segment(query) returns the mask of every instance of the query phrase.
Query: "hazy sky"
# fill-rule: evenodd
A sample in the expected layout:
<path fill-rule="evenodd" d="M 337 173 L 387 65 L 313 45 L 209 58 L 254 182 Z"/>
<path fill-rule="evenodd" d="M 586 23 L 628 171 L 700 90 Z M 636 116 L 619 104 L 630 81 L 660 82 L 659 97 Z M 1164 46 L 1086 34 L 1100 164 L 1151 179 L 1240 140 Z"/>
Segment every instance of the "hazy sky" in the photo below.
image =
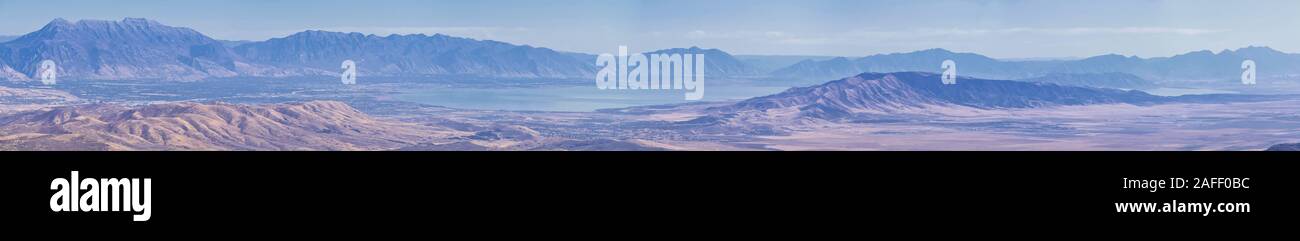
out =
<path fill-rule="evenodd" d="M 916 0 L 881 1 L 819 0 L 345 0 L 188 0 L 170 1 L 148 0 L 0 0 L 0 35 L 20 35 L 37 29 L 58 16 L 69 20 L 138 17 L 153 19 L 168 25 L 189 27 L 222 40 L 263 40 L 309 29 L 370 33 L 385 35 L 395 33 L 438 33 L 592 53 L 615 52 L 618 45 L 628 45 L 635 51 L 694 46 L 719 49 L 738 54 L 786 54 L 856 56 L 937 48 L 979 53 L 999 58 L 1074 57 L 1112 53 L 1150 57 L 1167 56 L 1197 50 L 1234 49 L 1250 45 L 1269 46 L 1288 52 L 1300 52 L 1300 0 L 1242 1 L 1198 0 L 1046 0 L 1038 1 L 994 0 L 938 1 Z"/>

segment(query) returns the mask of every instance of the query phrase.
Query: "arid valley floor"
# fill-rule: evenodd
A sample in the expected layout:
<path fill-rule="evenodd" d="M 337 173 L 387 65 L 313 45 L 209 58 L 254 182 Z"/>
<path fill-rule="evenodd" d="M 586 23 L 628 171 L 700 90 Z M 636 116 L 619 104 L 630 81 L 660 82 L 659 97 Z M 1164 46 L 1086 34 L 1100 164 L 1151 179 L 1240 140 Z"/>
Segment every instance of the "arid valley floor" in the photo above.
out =
<path fill-rule="evenodd" d="M 171 101 L 124 103 L 91 102 L 55 89 L 4 88 L 0 90 L 0 149 L 9 150 L 1262 150 L 1274 145 L 1300 141 L 1300 114 L 1293 110 L 1300 100 L 1278 100 L 1220 103 L 1107 104 L 1056 106 L 1033 108 L 976 108 L 939 104 L 897 111 L 862 112 L 871 118 L 820 118 L 788 108 L 728 112 L 719 110 L 738 104 L 734 101 L 634 107 L 587 112 L 559 112 L 468 110 L 383 100 L 382 94 L 353 96 L 337 101 L 292 100 L 281 103 L 242 103 Z"/>

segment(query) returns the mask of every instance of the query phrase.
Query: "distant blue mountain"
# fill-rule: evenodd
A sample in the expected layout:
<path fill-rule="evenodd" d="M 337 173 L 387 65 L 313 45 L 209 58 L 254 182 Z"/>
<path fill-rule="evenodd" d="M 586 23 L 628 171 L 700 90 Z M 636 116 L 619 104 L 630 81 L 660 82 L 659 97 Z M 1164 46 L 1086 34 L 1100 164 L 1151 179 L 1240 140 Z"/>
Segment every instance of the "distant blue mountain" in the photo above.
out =
<path fill-rule="evenodd" d="M 734 57 L 756 71 L 761 75 L 765 75 L 774 71 L 803 61 L 812 60 L 827 60 L 837 58 L 836 56 L 821 56 L 799 55 L 737 55 Z"/>
<path fill-rule="evenodd" d="M 191 29 L 166 26 L 146 19 L 128 18 L 121 21 L 84 20 L 73 23 L 62 19 L 55 19 L 41 29 L 0 45 L 0 71 L 8 71 L 2 77 L 20 79 L 34 75 L 43 60 L 53 60 L 58 64 L 60 76 L 82 79 L 155 79 L 192 80 L 213 77 L 236 76 L 246 65 L 219 42 Z"/>
<path fill-rule="evenodd" d="M 716 49 L 704 49 L 695 47 L 689 48 L 678 48 L 659 50 L 646 53 L 647 54 L 703 54 L 705 57 L 705 63 L 704 67 L 706 76 L 749 76 L 764 75 L 758 71 L 729 53 Z"/>
<path fill-rule="evenodd" d="M 235 52 L 251 61 L 284 69 L 301 69 L 297 72 L 333 73 L 338 71 L 343 60 L 353 60 L 358 64 L 359 73 L 363 75 L 396 76 L 433 76 L 440 75 L 519 78 L 591 78 L 595 72 L 595 56 L 562 52 L 554 50 L 487 40 L 479 40 L 441 35 L 426 36 L 422 34 L 381 36 L 352 33 L 317 31 L 305 31 L 286 37 L 239 45 L 234 48 Z"/>
<path fill-rule="evenodd" d="M 806 78 L 819 79 L 840 78 L 866 72 L 874 72 L 881 73 L 914 71 L 927 72 L 940 72 L 940 63 L 946 60 L 953 60 L 957 62 L 959 75 L 1003 79 L 1017 79 L 1035 77 L 1051 73 L 1047 68 L 1051 62 L 1007 62 L 972 53 L 956 53 L 941 49 L 929 49 L 915 52 L 874 55 L 855 59 L 843 58 L 838 58 L 820 61 L 804 61 L 788 67 L 774 71 L 772 75 L 779 77 Z"/>
<path fill-rule="evenodd" d="M 147 79 L 174 80 L 195 80 L 219 77 L 282 77 L 336 75 L 343 60 L 353 60 L 359 65 L 358 74 L 373 76 L 463 76 L 467 77 L 581 79 L 593 78 L 596 70 L 594 55 L 556 51 L 551 49 L 486 40 L 479 40 L 442 35 L 393 35 L 385 36 L 319 31 L 307 31 L 265 41 L 225 41 L 212 39 L 192 29 L 168 26 L 146 19 L 128 18 L 121 21 L 82 20 L 76 23 L 57 18 L 39 30 L 0 44 L 0 79 L 30 79 L 38 70 L 40 62 L 47 59 L 57 61 L 60 78 L 98 80 Z M 706 55 L 706 74 L 713 76 L 752 76 L 760 73 L 722 50 L 693 48 L 659 50 L 653 53 L 694 53 Z"/>
<path fill-rule="evenodd" d="M 0 35 L 0 43 L 2 43 L 18 38 L 18 36 L 6 36 Z"/>
<path fill-rule="evenodd" d="M 241 40 L 217 40 L 220 42 L 225 46 L 229 48 L 232 48 L 241 45 L 254 42 L 255 41 Z"/>
<path fill-rule="evenodd" d="M 958 63 L 958 74 L 965 76 L 995 79 L 1025 79 L 1041 77 L 1053 74 L 1097 74 L 1126 73 L 1151 81 L 1226 81 L 1238 79 L 1241 73 L 1240 62 L 1250 58 L 1258 63 L 1258 75 L 1263 78 L 1300 75 L 1300 55 L 1285 53 L 1265 47 L 1248 47 L 1236 50 L 1224 50 L 1218 53 L 1201 51 L 1170 57 L 1148 58 L 1114 55 L 1102 55 L 1079 60 L 1003 61 L 972 53 L 956 53 L 942 49 L 932 49 L 906 53 L 875 55 L 854 59 L 841 58 L 818 61 L 805 61 L 771 72 L 773 76 L 806 79 L 836 78 L 864 72 L 892 72 L 909 71 L 940 72 L 940 62 L 951 59 Z"/>

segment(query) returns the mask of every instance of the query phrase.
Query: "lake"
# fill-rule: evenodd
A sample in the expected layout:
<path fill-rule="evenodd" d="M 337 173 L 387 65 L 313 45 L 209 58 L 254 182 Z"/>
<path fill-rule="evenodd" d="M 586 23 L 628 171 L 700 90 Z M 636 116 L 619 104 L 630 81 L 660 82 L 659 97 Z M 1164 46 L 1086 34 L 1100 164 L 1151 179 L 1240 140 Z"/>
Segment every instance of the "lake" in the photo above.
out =
<path fill-rule="evenodd" d="M 564 86 L 517 88 L 431 87 L 415 89 L 400 90 L 401 94 L 389 96 L 396 100 L 456 108 L 493 110 L 585 112 L 601 109 L 649 105 L 658 105 L 693 102 L 684 99 L 686 90 L 600 90 L 593 86 Z M 739 100 L 778 93 L 790 87 L 769 86 L 727 85 L 725 86 L 706 86 L 703 99 L 698 101 L 716 101 Z"/>
<path fill-rule="evenodd" d="M 259 78 L 236 78 L 189 82 L 165 81 L 93 81 L 73 80 L 63 81 L 54 86 L 42 86 L 38 83 L 22 82 L 0 82 L 0 86 L 64 90 L 87 100 L 109 102 L 198 101 L 221 101 L 237 103 L 275 103 L 288 101 L 321 100 L 354 101 L 371 97 L 464 109 L 496 110 L 585 112 L 608 108 L 685 103 L 685 90 L 598 90 L 594 84 L 566 82 L 445 79 L 441 78 L 376 78 L 362 79 L 355 85 L 342 85 L 337 78 L 321 77 L 304 77 L 279 79 Z M 703 101 L 717 101 L 738 100 L 778 93 L 790 88 L 789 83 L 779 83 L 729 80 L 706 84 Z"/>
<path fill-rule="evenodd" d="M 1240 92 L 1224 90 L 1207 89 L 1185 88 L 1180 88 L 1162 87 L 1143 91 L 1153 95 L 1162 96 L 1171 96 L 1194 95 L 1219 94 L 1237 94 Z"/>

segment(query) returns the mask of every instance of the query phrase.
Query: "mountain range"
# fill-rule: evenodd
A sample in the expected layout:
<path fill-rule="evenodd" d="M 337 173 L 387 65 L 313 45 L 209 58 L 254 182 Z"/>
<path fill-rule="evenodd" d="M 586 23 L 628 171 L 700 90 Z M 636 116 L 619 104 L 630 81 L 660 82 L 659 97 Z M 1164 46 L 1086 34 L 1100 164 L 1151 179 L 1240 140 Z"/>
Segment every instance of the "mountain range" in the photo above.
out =
<path fill-rule="evenodd" d="M 39 30 L 0 45 L 0 70 L 9 79 L 25 79 L 37 73 L 43 60 L 53 60 L 58 64 L 59 76 L 85 79 L 156 79 L 193 80 L 214 77 L 231 77 L 244 73 L 260 71 L 261 67 L 244 61 L 233 53 L 220 42 L 191 29 L 167 26 L 146 19 L 128 18 L 120 21 L 81 20 L 74 23 L 63 19 L 56 19 Z"/>
<path fill-rule="evenodd" d="M 346 60 L 354 60 L 359 76 L 454 76 L 499 78 L 589 79 L 596 73 L 595 55 L 567 52 L 489 40 L 480 40 L 437 34 L 431 36 L 420 34 L 383 36 L 311 30 L 264 41 L 232 41 L 216 40 L 189 28 L 167 26 L 152 20 L 136 18 L 127 18 L 120 21 L 84 20 L 73 22 L 57 18 L 41 29 L 0 44 L 0 79 L 30 80 L 39 69 L 41 60 L 54 60 L 58 65 L 60 78 L 92 80 L 130 80 L 149 79 L 172 80 L 196 80 L 227 77 L 277 77 L 337 75 L 341 70 L 341 63 Z M 694 53 L 706 55 L 706 73 L 715 76 L 748 76 L 762 74 L 722 50 L 692 47 L 660 50 L 651 53 Z"/>
<path fill-rule="evenodd" d="M 1031 79 L 1056 74 L 1106 74 L 1121 73 L 1156 82 L 1181 81 L 1219 82 L 1237 80 L 1242 72 L 1241 63 L 1246 59 L 1254 60 L 1258 65 L 1258 78 L 1284 78 L 1300 75 L 1300 54 L 1285 53 L 1266 47 L 1247 47 L 1235 50 L 1224 50 L 1217 53 L 1205 50 L 1169 57 L 1145 58 L 1110 54 L 1075 60 L 1004 61 L 973 53 L 957 53 L 942 49 L 931 49 L 913 52 L 873 55 L 860 58 L 837 58 L 825 60 L 807 60 L 772 72 L 772 76 L 792 78 L 837 78 L 865 72 L 905 72 L 909 71 L 940 72 L 940 63 L 946 60 L 956 61 L 959 75 L 993 79 Z"/>
<path fill-rule="evenodd" d="M 390 35 L 386 36 L 320 31 L 307 31 L 264 41 L 226 41 L 213 39 L 193 29 L 169 26 L 147 19 L 127 18 L 120 21 L 82 20 L 75 22 L 57 18 L 38 30 L 0 43 L 0 79 L 29 80 L 39 69 L 41 60 L 53 60 L 59 65 L 59 77 L 89 80 L 132 80 L 136 79 L 191 80 L 231 77 L 337 76 L 344 59 L 358 63 L 358 74 L 365 76 L 456 76 L 492 78 L 590 79 L 596 71 L 595 55 L 560 51 L 545 48 L 435 34 Z M 721 50 L 690 47 L 659 50 L 648 53 L 693 53 L 706 55 L 706 74 L 710 76 L 737 77 L 768 77 L 810 80 L 835 79 L 867 72 L 939 72 L 939 63 L 951 59 L 958 63 L 959 75 L 990 79 L 1011 79 L 1097 87 L 1144 88 L 1171 82 L 1227 82 L 1239 78 L 1243 59 L 1257 62 L 1259 79 L 1300 77 L 1300 54 L 1285 53 L 1266 47 L 1251 47 L 1217 52 L 1199 51 L 1170 57 L 1144 58 L 1112 54 L 1072 60 L 1000 60 L 973 53 L 956 53 L 941 48 L 904 53 L 880 54 L 857 58 L 835 57 L 809 57 L 797 62 L 790 58 L 739 58 Z M 779 69 L 771 65 L 794 63 Z"/>
<path fill-rule="evenodd" d="M 286 37 L 237 45 L 234 52 L 250 61 L 270 65 L 280 69 L 289 69 L 291 73 L 309 73 L 324 74 L 336 72 L 345 59 L 357 62 L 359 75 L 402 76 L 430 76 L 439 75 L 526 78 L 586 78 L 595 74 L 594 56 L 556 51 L 550 49 L 486 40 L 478 40 L 441 35 L 426 36 L 422 34 L 382 36 L 320 31 L 306 31 Z"/>
<path fill-rule="evenodd" d="M 796 63 L 807 60 L 817 60 L 815 61 L 826 60 L 836 58 L 836 56 L 795 55 L 737 55 L 734 57 L 745 64 L 750 68 L 754 69 L 760 73 L 766 75 L 778 69 L 790 66 Z"/>

